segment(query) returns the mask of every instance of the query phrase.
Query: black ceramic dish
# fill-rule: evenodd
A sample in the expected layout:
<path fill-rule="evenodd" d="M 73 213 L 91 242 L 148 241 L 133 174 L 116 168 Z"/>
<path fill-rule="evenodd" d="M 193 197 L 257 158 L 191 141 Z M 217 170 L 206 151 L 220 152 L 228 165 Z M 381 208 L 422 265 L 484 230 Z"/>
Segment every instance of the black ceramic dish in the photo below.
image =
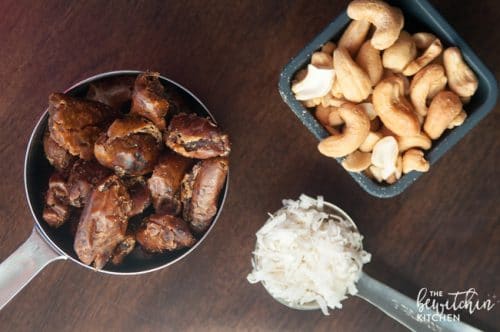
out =
<path fill-rule="evenodd" d="M 412 33 L 424 31 L 434 33 L 442 42 L 444 47 L 457 46 L 462 52 L 464 59 L 476 74 L 479 80 L 478 89 L 468 105 L 464 107 L 468 115 L 464 124 L 451 130 L 447 130 L 438 141 L 433 141 L 433 147 L 425 153 L 425 157 L 432 165 L 494 108 L 498 95 L 498 89 L 496 79 L 466 43 L 427 0 L 398 0 L 390 1 L 388 3 L 401 9 L 405 17 L 405 25 L 404 29 Z M 351 20 L 345 10 L 287 64 L 280 75 L 279 90 L 283 99 L 300 120 L 318 140 L 328 137 L 328 133 L 308 110 L 295 98 L 291 88 L 291 82 L 296 72 L 305 67 L 310 61 L 312 53 L 318 50 L 322 45 L 331 40 L 337 41 Z M 385 198 L 398 195 L 411 185 L 423 173 L 413 172 L 405 175 L 393 185 L 377 183 L 362 173 L 353 173 L 349 173 L 362 188 L 373 196 Z M 339 162 L 343 159 L 337 159 Z"/>
<path fill-rule="evenodd" d="M 53 169 L 45 158 L 42 140 L 48 119 L 48 114 L 46 110 L 33 130 L 26 153 L 24 174 L 26 197 L 35 222 L 35 226 L 31 236 L 9 257 L 0 264 L 0 308 L 4 305 L 34 277 L 45 266 L 55 260 L 68 259 L 86 268 L 94 270 L 95 269 L 80 262 L 73 248 L 73 238 L 64 226 L 58 229 L 51 228 L 43 221 L 44 194 L 47 189 L 49 177 Z M 108 264 L 98 272 L 117 275 L 132 275 L 150 272 L 164 268 L 180 260 L 198 247 L 208 235 L 214 226 L 221 212 L 227 192 L 228 177 L 218 201 L 218 211 L 207 231 L 197 238 L 196 244 L 191 248 L 159 254 L 146 254 L 138 247 L 119 265 Z M 166 78 L 160 76 L 161 83 L 168 89 L 179 95 L 186 104 L 189 110 L 203 116 L 207 116 L 215 121 L 210 113 L 200 100 L 189 91 L 177 83 Z M 90 83 L 109 77 L 122 76 L 137 76 L 140 71 L 116 71 L 97 75 L 81 81 L 64 92 L 75 97 L 84 97 Z"/>

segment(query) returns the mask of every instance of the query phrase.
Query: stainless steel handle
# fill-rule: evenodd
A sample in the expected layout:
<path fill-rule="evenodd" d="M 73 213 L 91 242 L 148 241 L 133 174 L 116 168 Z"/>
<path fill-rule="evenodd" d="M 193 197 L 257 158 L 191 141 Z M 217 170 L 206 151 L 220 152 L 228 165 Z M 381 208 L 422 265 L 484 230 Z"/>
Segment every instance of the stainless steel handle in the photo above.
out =
<path fill-rule="evenodd" d="M 416 300 L 408 297 L 363 273 L 357 284 L 358 292 L 357 296 L 367 301 L 377 307 L 386 314 L 412 331 L 429 331 L 433 332 L 450 331 L 476 332 L 480 330 L 459 321 L 452 321 L 440 319 L 444 317 L 440 314 L 424 307 L 422 308 L 417 307 Z M 426 315 L 434 315 L 435 320 L 426 321 L 419 319 L 418 315 L 432 317 Z"/>
<path fill-rule="evenodd" d="M 0 310 L 20 291 L 48 264 L 56 260 L 66 259 L 67 257 L 56 253 L 44 240 L 40 235 L 36 228 L 34 228 L 29 238 L 15 251 L 0 264 Z"/>

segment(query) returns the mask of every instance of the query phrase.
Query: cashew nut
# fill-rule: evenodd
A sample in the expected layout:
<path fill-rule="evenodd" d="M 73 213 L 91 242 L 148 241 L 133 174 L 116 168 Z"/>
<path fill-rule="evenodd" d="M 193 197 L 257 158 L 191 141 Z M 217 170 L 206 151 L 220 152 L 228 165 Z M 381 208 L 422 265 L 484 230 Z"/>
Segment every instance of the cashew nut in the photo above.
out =
<path fill-rule="evenodd" d="M 404 76 L 411 76 L 418 72 L 419 70 L 423 68 L 432 61 L 439 56 L 442 51 L 442 45 L 440 40 L 436 38 L 432 42 L 422 55 L 417 58 L 408 64 L 403 71 Z"/>
<path fill-rule="evenodd" d="M 381 171 L 380 173 L 383 179 L 387 179 L 396 169 L 396 164 L 399 152 L 398 148 L 398 144 L 395 138 L 391 136 L 388 136 L 381 139 L 374 145 L 371 157 L 371 165 L 378 167 Z"/>
<path fill-rule="evenodd" d="M 430 166 L 428 161 L 424 157 L 423 151 L 416 149 L 410 149 L 404 153 L 402 159 L 402 163 L 403 173 L 406 174 L 412 171 L 425 172 L 429 170 Z"/>
<path fill-rule="evenodd" d="M 294 93 L 297 100 L 309 100 L 315 98 L 322 97 L 329 93 L 332 87 L 333 82 L 335 75 L 335 71 L 332 69 L 326 69 L 318 68 L 310 63 L 307 68 L 307 73 L 304 79 L 298 82 L 292 84 L 292 90 Z"/>
<path fill-rule="evenodd" d="M 328 54 L 323 52 L 314 52 L 311 57 L 311 64 L 318 68 L 325 69 L 333 69 L 333 59 L 332 54 Z"/>
<path fill-rule="evenodd" d="M 402 84 L 404 92 L 404 96 L 409 95 L 410 91 L 410 82 L 408 78 L 401 73 L 395 73 L 388 69 L 386 69 L 384 70 L 383 79 L 393 76 L 397 76 Z"/>
<path fill-rule="evenodd" d="M 462 125 L 467 117 L 467 114 L 463 109 L 452 121 L 448 126 L 448 129 L 451 129 L 458 126 Z"/>
<path fill-rule="evenodd" d="M 332 42 L 330 41 L 326 43 L 321 47 L 321 52 L 323 52 L 330 55 L 331 57 L 333 54 L 334 49 L 335 51 L 336 45 Z"/>
<path fill-rule="evenodd" d="M 383 73 L 383 69 L 382 62 L 379 50 L 375 49 L 371 44 L 370 40 L 367 40 L 361 47 L 357 55 L 356 60 L 357 64 L 367 73 L 373 86 L 374 86 L 381 80 Z"/>
<path fill-rule="evenodd" d="M 475 74 L 465 62 L 459 49 L 455 47 L 451 47 L 445 50 L 443 58 L 444 64 L 448 78 L 448 82 L 451 90 L 458 94 L 461 97 L 469 97 L 473 95 L 477 89 L 478 85 L 478 80 Z"/>
<path fill-rule="evenodd" d="M 329 115 L 328 121 L 331 126 L 339 126 L 344 124 L 344 122 L 340 115 L 339 107 L 332 107 L 332 110 Z"/>
<path fill-rule="evenodd" d="M 373 120 L 377 117 L 377 114 L 374 109 L 373 105 L 374 104 L 366 102 L 368 103 L 362 103 L 357 106 L 359 106 L 364 110 L 371 122 Z"/>
<path fill-rule="evenodd" d="M 358 51 L 365 40 L 371 25 L 370 22 L 363 20 L 353 20 L 349 25 L 341 37 L 338 43 L 338 47 L 343 47 L 354 57 Z"/>
<path fill-rule="evenodd" d="M 438 139 L 454 119 L 459 115 L 462 110 L 462 104 L 458 95 L 450 91 L 441 91 L 433 99 L 429 107 L 427 116 L 423 127 L 425 132 L 428 134 L 431 139 Z"/>
<path fill-rule="evenodd" d="M 371 40 L 373 47 L 380 50 L 383 50 L 391 46 L 398 38 L 401 30 L 404 24 L 404 18 L 400 9 L 393 7 L 382 1 L 376 0 L 354 0 L 349 5 L 347 9 L 347 13 L 349 17 L 355 20 L 364 20 L 373 24 L 376 28 L 376 29 Z"/>
<path fill-rule="evenodd" d="M 398 142 L 399 150 L 401 152 L 403 152 L 411 148 L 420 148 L 425 150 L 430 149 L 432 143 L 429 137 L 424 133 L 421 133 L 415 136 L 399 136 L 396 138 Z"/>
<path fill-rule="evenodd" d="M 345 100 L 335 98 L 330 94 L 328 94 L 321 98 L 321 105 L 325 107 L 329 106 L 333 106 L 338 107 L 342 105 L 342 104 L 346 102 Z"/>
<path fill-rule="evenodd" d="M 324 107 L 320 105 L 316 108 L 315 115 L 317 119 L 330 134 L 335 135 L 333 134 L 338 134 L 338 131 L 330 124 L 329 119 L 329 115 L 333 112 L 334 112 L 336 108 L 334 107 Z"/>
<path fill-rule="evenodd" d="M 437 37 L 434 34 L 425 32 L 421 32 L 417 33 L 414 33 L 412 37 L 417 48 L 421 50 L 423 49 L 427 49 Z"/>
<path fill-rule="evenodd" d="M 343 96 L 348 100 L 355 102 L 360 102 L 366 99 L 372 91 L 372 87 L 370 79 L 366 72 L 357 65 L 351 57 L 346 49 L 341 46 L 334 51 L 334 66 L 338 83 L 342 91 Z"/>
<path fill-rule="evenodd" d="M 324 107 L 321 105 L 319 105 L 316 107 L 315 116 L 320 123 L 325 126 L 328 125 L 330 125 L 329 120 L 329 114 L 333 111 L 332 107 Z"/>
<path fill-rule="evenodd" d="M 410 97 L 415 109 L 420 115 L 425 116 L 427 113 L 427 101 L 432 99 L 436 94 L 445 88 L 447 81 L 443 66 L 436 64 L 431 64 L 419 71 L 414 77 L 410 86 Z"/>
<path fill-rule="evenodd" d="M 391 174 L 385 181 L 389 184 L 395 184 L 393 183 L 397 182 L 397 177 L 396 179 L 395 173 Z"/>
<path fill-rule="evenodd" d="M 373 165 L 369 167 L 367 171 L 369 177 L 371 174 L 371 177 L 375 178 L 378 182 L 382 182 L 385 180 L 382 174 L 382 169 L 381 169 Z"/>
<path fill-rule="evenodd" d="M 340 134 L 331 136 L 321 141 L 318 146 L 318 150 L 323 154 L 329 157 L 343 157 L 355 151 L 365 140 L 368 135 L 370 126 L 369 118 L 361 108 L 355 105 L 346 103 L 339 108 L 339 113 L 345 124 L 344 131 Z"/>
<path fill-rule="evenodd" d="M 395 76 L 391 76 L 381 81 L 375 88 L 372 97 L 374 108 L 384 125 L 398 136 L 415 136 L 420 133 L 420 125 L 419 120 L 411 104 L 404 96 L 404 81 L 399 77 Z"/>
<path fill-rule="evenodd" d="M 382 57 L 383 61 L 383 66 L 395 72 L 402 72 L 408 64 L 416 58 L 417 52 L 414 40 L 409 33 L 405 31 L 401 31 L 399 37 L 393 45 L 385 50 Z"/>
<path fill-rule="evenodd" d="M 342 162 L 342 166 L 348 171 L 353 172 L 359 172 L 363 171 L 369 167 L 371 163 L 371 153 L 362 152 L 358 151 L 355 151 L 347 156 Z"/>
<path fill-rule="evenodd" d="M 383 137 L 381 133 L 375 132 L 370 131 L 364 142 L 360 145 L 359 150 L 363 152 L 370 152 L 372 151 L 375 144 Z"/>

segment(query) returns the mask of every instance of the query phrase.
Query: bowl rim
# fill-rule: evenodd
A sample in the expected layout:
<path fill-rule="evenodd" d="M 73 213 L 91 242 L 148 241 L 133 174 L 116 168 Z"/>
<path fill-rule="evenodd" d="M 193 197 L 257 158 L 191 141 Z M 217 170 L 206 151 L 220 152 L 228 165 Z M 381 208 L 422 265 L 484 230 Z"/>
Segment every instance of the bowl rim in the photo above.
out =
<path fill-rule="evenodd" d="M 60 248 L 45 231 L 41 224 L 43 221 L 39 220 L 32 205 L 29 188 L 27 171 L 32 149 L 36 139 L 36 135 L 42 126 L 44 126 L 48 118 L 48 108 L 46 108 L 37 121 L 30 135 L 25 154 L 23 176 L 25 196 L 32 216 L 34 220 L 36 229 L 48 245 L 59 254 L 67 258 L 81 266 L 90 270 L 111 275 L 138 275 L 153 272 L 167 267 L 179 261 L 184 258 L 192 252 L 203 242 L 214 227 L 222 211 L 227 197 L 229 184 L 229 167 L 227 173 L 223 191 L 221 192 L 222 196 L 217 212 L 212 221 L 209 227 L 196 243 L 184 253 L 167 263 L 144 270 L 128 272 L 111 271 L 103 269 L 97 270 L 93 267 L 85 264 Z M 68 88 L 64 90 L 64 94 L 81 86 L 104 78 L 122 75 L 137 75 L 146 71 L 136 70 L 115 70 L 97 74 L 84 79 L 73 84 Z M 204 103 L 189 90 L 182 85 L 164 76 L 159 75 L 160 79 L 166 81 L 182 90 L 192 97 L 206 112 L 215 123 L 217 123 L 213 116 Z"/>
<path fill-rule="evenodd" d="M 438 28 L 431 32 L 435 34 L 444 36 L 446 44 L 457 46 L 461 51 L 466 62 L 485 83 L 481 86 L 486 90 L 486 96 L 484 102 L 475 109 L 468 112 L 468 117 L 462 126 L 455 128 L 439 141 L 435 143 L 430 150 L 425 151 L 426 157 L 431 165 L 435 163 L 487 115 L 495 106 L 498 96 L 498 85 L 494 76 L 462 38 L 427 0 L 416 0 L 409 5 L 416 5 Z M 294 74 L 308 63 L 313 53 L 347 26 L 350 20 L 345 9 L 332 21 L 286 64 L 280 74 L 278 86 L 280 94 L 283 100 L 315 137 L 320 140 L 329 136 L 327 132 L 307 109 L 296 99 L 291 89 L 291 84 Z M 418 179 L 423 173 L 413 171 L 404 175 L 395 184 L 379 184 L 362 173 L 347 172 L 366 192 L 373 196 L 381 198 L 389 198 L 400 194 Z M 335 158 L 339 164 L 344 158 Z M 426 21 L 423 17 L 418 21 Z"/>

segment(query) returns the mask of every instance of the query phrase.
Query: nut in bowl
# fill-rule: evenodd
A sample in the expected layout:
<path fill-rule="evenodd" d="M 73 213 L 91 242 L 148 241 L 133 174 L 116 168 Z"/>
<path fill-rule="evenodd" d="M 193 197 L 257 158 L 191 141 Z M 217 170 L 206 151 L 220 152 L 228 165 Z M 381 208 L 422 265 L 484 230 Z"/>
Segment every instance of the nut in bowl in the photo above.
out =
<path fill-rule="evenodd" d="M 493 76 L 464 42 L 426 0 L 410 2 L 402 1 L 355 0 L 348 5 L 347 10 L 336 19 L 294 58 L 282 71 L 279 88 L 283 99 L 309 130 L 320 140 L 318 150 L 327 157 L 336 158 L 357 182 L 370 194 L 380 197 L 392 197 L 402 192 L 457 142 L 494 107 L 497 97 L 497 85 Z"/>

